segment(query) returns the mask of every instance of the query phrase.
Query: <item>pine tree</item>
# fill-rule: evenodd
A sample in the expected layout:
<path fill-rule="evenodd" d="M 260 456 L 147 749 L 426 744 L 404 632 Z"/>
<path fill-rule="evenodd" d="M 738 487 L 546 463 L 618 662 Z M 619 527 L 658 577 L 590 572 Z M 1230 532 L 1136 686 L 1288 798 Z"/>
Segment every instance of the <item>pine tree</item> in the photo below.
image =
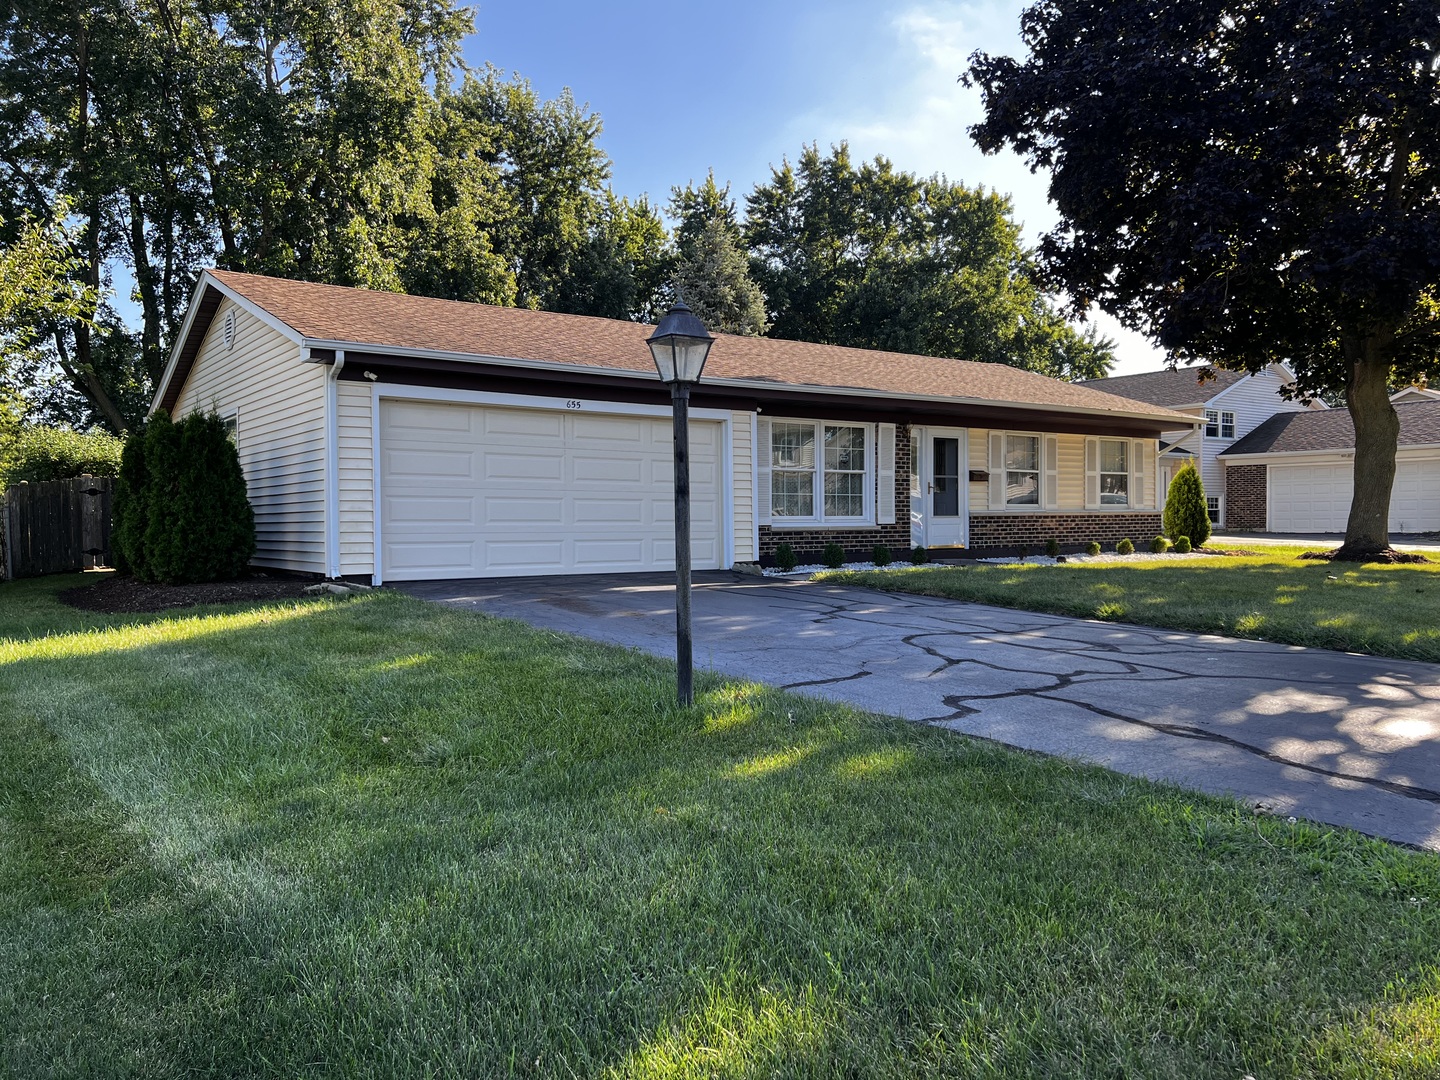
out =
<path fill-rule="evenodd" d="M 1193 462 L 1186 462 L 1170 483 L 1163 516 L 1165 531 L 1172 541 L 1182 536 L 1188 537 L 1193 547 L 1198 548 L 1208 540 L 1211 534 L 1211 523 L 1202 479 Z"/>

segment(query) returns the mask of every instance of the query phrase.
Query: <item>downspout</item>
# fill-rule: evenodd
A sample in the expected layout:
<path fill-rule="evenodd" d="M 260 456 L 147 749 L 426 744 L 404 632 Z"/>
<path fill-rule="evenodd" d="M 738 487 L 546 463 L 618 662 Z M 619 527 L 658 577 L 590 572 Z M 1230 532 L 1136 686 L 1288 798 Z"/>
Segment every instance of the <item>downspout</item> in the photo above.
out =
<path fill-rule="evenodd" d="M 344 350 L 336 350 L 334 359 L 328 369 L 326 407 L 326 532 L 327 578 L 338 579 L 341 575 L 339 511 L 338 414 L 338 380 L 345 363 Z"/>

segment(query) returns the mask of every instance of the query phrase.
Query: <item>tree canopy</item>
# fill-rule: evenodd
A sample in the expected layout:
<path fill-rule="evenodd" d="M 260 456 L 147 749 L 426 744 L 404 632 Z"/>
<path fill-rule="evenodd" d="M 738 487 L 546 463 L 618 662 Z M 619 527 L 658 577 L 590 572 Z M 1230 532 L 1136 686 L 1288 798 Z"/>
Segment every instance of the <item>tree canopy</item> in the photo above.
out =
<path fill-rule="evenodd" d="M 1429 0 L 1162 0 L 1143 4 L 1113 0 L 1045 0 L 1021 16 L 1025 59 L 974 55 L 966 78 L 982 89 L 987 116 L 970 133 L 987 152 L 1012 147 L 1052 176 L 1050 194 L 1062 220 L 1040 245 L 1040 264 L 1048 282 L 1071 293 L 1077 309 L 1093 302 L 1150 336 L 1182 362 L 1202 361 L 1251 372 L 1280 360 L 1296 371 L 1298 392 L 1313 396 L 1343 394 L 1356 428 L 1355 491 L 1343 554 L 1358 557 L 1384 550 L 1399 424 L 1387 393 L 1391 384 L 1440 375 L 1440 10 Z"/>
<path fill-rule="evenodd" d="M 767 328 L 765 298 L 750 273 L 750 261 L 728 184 L 721 188 L 711 173 L 701 186 L 674 187 L 668 213 L 675 221 L 670 282 L 674 290 L 712 331 L 751 336 L 763 335 Z"/>

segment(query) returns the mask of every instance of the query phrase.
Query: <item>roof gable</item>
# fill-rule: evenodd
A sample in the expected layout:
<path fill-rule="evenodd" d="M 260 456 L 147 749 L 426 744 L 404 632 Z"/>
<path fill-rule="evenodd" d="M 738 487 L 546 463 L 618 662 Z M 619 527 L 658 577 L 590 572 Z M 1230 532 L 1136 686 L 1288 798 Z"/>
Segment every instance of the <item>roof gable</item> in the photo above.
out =
<path fill-rule="evenodd" d="M 1132 399 L 1167 408 L 1202 405 L 1247 377 L 1245 373 L 1207 367 L 1170 369 L 1084 381 L 1083 385 Z"/>

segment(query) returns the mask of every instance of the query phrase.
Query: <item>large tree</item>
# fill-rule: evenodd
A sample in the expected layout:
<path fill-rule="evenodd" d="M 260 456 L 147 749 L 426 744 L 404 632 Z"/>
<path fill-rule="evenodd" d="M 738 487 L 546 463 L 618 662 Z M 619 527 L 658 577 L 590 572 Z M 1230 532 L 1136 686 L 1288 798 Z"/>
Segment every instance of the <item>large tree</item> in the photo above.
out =
<path fill-rule="evenodd" d="M 896 169 L 882 157 L 856 167 L 843 143 L 823 156 L 814 145 L 805 149 L 795 165 L 786 162 L 748 196 L 744 231 L 751 250 L 753 275 L 766 297 L 774 337 L 998 362 L 1075 380 L 1104 376 L 1113 358 L 1110 342 L 1074 331 L 1039 288 L 1008 197 L 934 177 L 923 179 Z"/>
<path fill-rule="evenodd" d="M 1440 8 L 1431 0 L 1045 0 L 1022 15 L 1023 60 L 975 54 L 966 78 L 983 91 L 986 116 L 970 133 L 987 152 L 1010 146 L 1052 176 L 1050 194 L 1062 220 L 1040 247 L 1042 268 L 1082 306 L 1094 302 L 1163 345 L 1177 359 L 1251 371 L 1282 360 L 1297 373 L 1297 391 L 1307 395 L 1343 394 L 1356 431 L 1354 495 L 1341 557 L 1362 558 L 1388 550 L 1388 513 L 1399 425 L 1387 393 L 1392 383 L 1440 375 Z"/>
<path fill-rule="evenodd" d="M 693 310 L 712 331 L 757 337 L 767 330 L 765 298 L 751 275 L 749 258 L 728 185 L 718 186 L 712 172 L 700 186 L 673 187 L 668 212 L 675 222 L 670 283 L 675 293 Z"/>

